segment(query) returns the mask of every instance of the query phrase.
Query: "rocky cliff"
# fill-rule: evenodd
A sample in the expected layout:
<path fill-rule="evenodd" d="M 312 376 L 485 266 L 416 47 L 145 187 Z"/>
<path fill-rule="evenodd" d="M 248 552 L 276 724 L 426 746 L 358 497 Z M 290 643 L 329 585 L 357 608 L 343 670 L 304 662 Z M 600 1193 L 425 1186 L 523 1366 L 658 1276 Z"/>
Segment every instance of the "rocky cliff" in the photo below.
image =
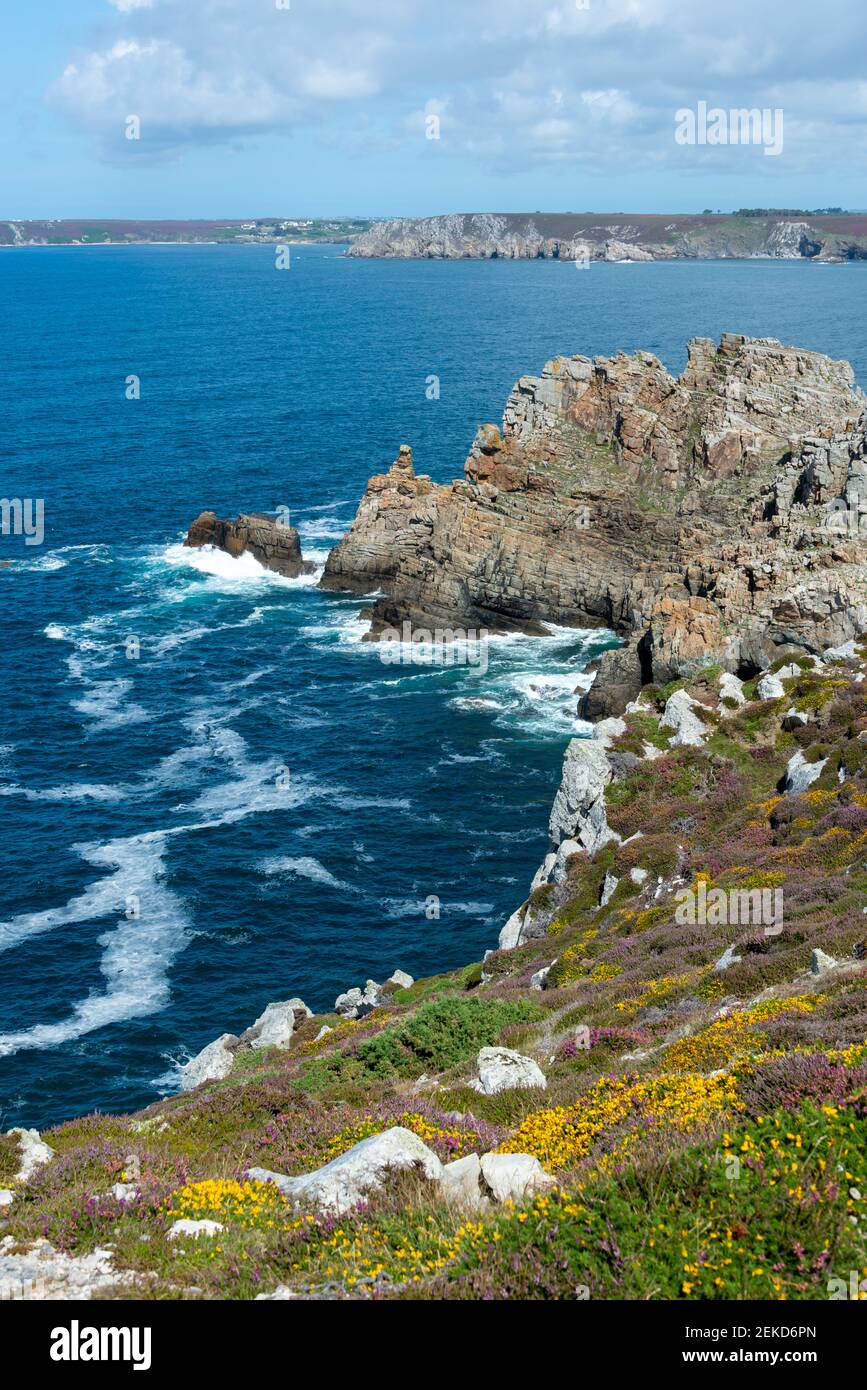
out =
<path fill-rule="evenodd" d="M 512 214 L 478 213 L 446 215 L 419 219 L 396 219 L 377 223 L 356 238 L 346 255 L 357 257 L 398 258 L 554 259 L 607 262 L 761 257 L 837 261 L 867 258 L 867 225 L 864 218 L 850 215 L 829 216 L 808 220 L 787 216 L 591 214 Z"/>
<path fill-rule="evenodd" d="M 322 586 L 383 593 L 373 608 L 373 634 L 406 621 L 426 627 L 540 630 L 545 621 L 612 628 L 625 646 L 607 654 L 584 711 L 594 716 L 619 710 L 647 681 L 665 682 L 713 663 L 742 676 L 756 673 L 787 647 L 810 653 L 849 639 L 867 626 L 866 533 L 860 511 L 867 508 L 867 405 L 848 364 L 775 341 L 726 334 L 718 345 L 702 338 L 690 342 L 687 368 L 676 379 L 648 352 L 609 358 L 559 357 L 515 385 L 501 423 L 479 428 L 460 481 L 442 487 L 415 473 L 408 447 L 388 472 L 372 478 L 352 527 L 328 558 Z"/>

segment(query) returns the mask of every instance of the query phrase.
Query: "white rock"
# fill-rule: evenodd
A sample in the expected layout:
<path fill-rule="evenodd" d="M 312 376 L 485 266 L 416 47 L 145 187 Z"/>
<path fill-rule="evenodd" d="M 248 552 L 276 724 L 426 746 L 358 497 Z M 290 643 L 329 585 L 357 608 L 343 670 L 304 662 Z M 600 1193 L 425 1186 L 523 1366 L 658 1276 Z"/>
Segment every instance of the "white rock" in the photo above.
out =
<path fill-rule="evenodd" d="M 789 761 L 784 778 L 784 789 L 787 794 L 798 794 L 805 790 L 820 777 L 828 758 L 811 763 L 807 761 L 802 750 L 798 749 Z"/>
<path fill-rule="evenodd" d="M 508 950 L 512 949 L 520 943 L 524 922 L 525 908 L 523 907 L 515 911 L 507 921 L 500 932 L 498 941 L 499 949 Z"/>
<path fill-rule="evenodd" d="M 483 1094 L 492 1095 L 509 1089 L 547 1088 L 547 1080 L 536 1062 L 514 1050 L 503 1047 L 484 1047 L 479 1052 L 476 1061 L 479 1079 L 469 1082 L 472 1087 Z"/>
<path fill-rule="evenodd" d="M 591 855 L 608 842 L 618 838 L 608 825 L 605 811 L 604 792 L 613 775 L 603 745 L 595 739 L 572 739 L 567 747 L 560 786 L 555 797 L 549 823 L 550 837 L 555 850 L 565 840 L 573 840 Z"/>
<path fill-rule="evenodd" d="M 674 733 L 669 746 L 703 746 L 708 730 L 693 710 L 699 705 L 684 689 L 674 691 L 667 701 L 663 715 L 660 721 L 660 728 L 672 729 Z"/>
<path fill-rule="evenodd" d="M 493 1199 L 498 1202 L 509 1200 L 518 1202 L 557 1185 L 554 1179 L 546 1172 L 535 1157 L 527 1154 L 507 1154 L 487 1153 L 481 1159 L 482 1177 Z"/>
<path fill-rule="evenodd" d="M 555 962 L 553 962 L 547 966 L 542 968 L 533 974 L 530 981 L 531 988 L 535 990 L 542 990 L 552 967 Z"/>
<path fill-rule="evenodd" d="M 275 1288 L 273 1292 L 256 1295 L 254 1301 L 291 1301 L 301 1296 L 293 1291 L 288 1286 L 280 1285 Z"/>
<path fill-rule="evenodd" d="M 812 951 L 811 960 L 811 972 L 815 975 L 822 975 L 835 968 L 837 964 L 836 959 L 817 947 Z"/>
<path fill-rule="evenodd" d="M 857 655 L 856 648 L 856 643 L 854 639 L 851 639 L 838 646 L 826 649 L 823 654 L 823 660 L 842 661 L 853 658 Z"/>
<path fill-rule="evenodd" d="M 294 1204 L 316 1206 L 339 1215 L 350 1209 L 368 1193 L 379 1189 L 387 1172 L 400 1169 L 417 1168 L 428 1178 L 439 1180 L 442 1170 L 440 1159 L 413 1133 L 399 1125 L 364 1140 L 322 1168 L 311 1173 L 293 1177 L 277 1174 L 261 1168 L 251 1168 L 248 1175 L 255 1180 L 274 1182 Z"/>
<path fill-rule="evenodd" d="M 353 987 L 338 996 L 334 1004 L 335 1011 L 343 1016 L 353 1018 L 357 1016 L 357 1010 L 362 1001 L 363 993 L 359 987 Z"/>
<path fill-rule="evenodd" d="M 562 841 L 557 850 L 551 878 L 554 882 L 559 884 L 565 882 L 568 874 L 568 861 L 570 857 L 581 852 L 583 847 L 575 838 L 569 838 Z"/>
<path fill-rule="evenodd" d="M 167 1232 L 167 1238 L 171 1240 L 185 1237 L 196 1238 L 203 1236 L 212 1237 L 220 1233 L 225 1229 L 222 1223 L 206 1219 L 197 1220 L 191 1219 L 179 1219 L 174 1222 Z"/>
<path fill-rule="evenodd" d="M 482 1172 L 480 1158 L 474 1153 L 443 1166 L 441 1177 L 441 1192 L 447 1201 L 477 1210 L 487 1207 L 489 1203 L 482 1186 Z"/>
<path fill-rule="evenodd" d="M 720 677 L 719 689 L 721 699 L 733 700 L 739 705 L 747 703 L 743 692 L 743 682 L 732 673 L 726 672 Z"/>
<path fill-rule="evenodd" d="M 8 1135 L 16 1137 L 19 1143 L 20 1165 L 15 1177 L 18 1182 L 26 1182 L 38 1168 L 50 1161 L 55 1155 L 55 1151 L 41 1139 L 38 1131 L 34 1129 L 14 1128 L 7 1131 Z"/>
<path fill-rule="evenodd" d="M 192 1090 L 207 1081 L 224 1079 L 230 1074 L 234 1065 L 234 1055 L 229 1046 L 240 1042 L 236 1035 L 225 1033 L 208 1045 L 204 1049 L 181 1068 L 181 1088 L 185 1091 Z"/>
<path fill-rule="evenodd" d="M 363 991 L 358 987 L 354 987 L 340 995 L 335 1002 L 335 1011 L 347 1018 L 356 1019 L 362 1018 L 371 1012 L 382 1004 L 382 986 L 373 980 L 368 980 Z"/>
<path fill-rule="evenodd" d="M 641 867 L 637 866 L 630 869 L 629 875 L 632 882 L 639 886 L 643 884 L 649 876 L 648 871 Z"/>
<path fill-rule="evenodd" d="M 735 954 L 735 947 L 733 943 L 727 946 L 722 956 L 714 963 L 713 969 L 717 972 L 722 972 L 734 964 L 741 962 L 742 957 Z"/>
<path fill-rule="evenodd" d="M 621 717 L 609 717 L 598 721 L 593 727 L 593 738 L 606 749 L 617 737 L 626 732 L 627 725 Z"/>
<path fill-rule="evenodd" d="M 0 1208 L 8 1207 L 14 1202 L 14 1193 L 9 1189 L 0 1189 Z"/>
<path fill-rule="evenodd" d="M 100 1248 L 85 1256 L 72 1256 L 56 1251 L 47 1240 L 38 1240 L 23 1254 L 6 1254 L 4 1250 L 14 1243 L 0 1242 L 0 1305 L 5 1301 L 79 1300 L 90 1299 L 96 1292 L 118 1285 L 129 1285 L 135 1281 L 135 1275 L 113 1269 L 111 1251 Z"/>
<path fill-rule="evenodd" d="M 316 1035 L 314 1041 L 319 1041 L 333 1030 L 331 1026 L 327 1025 L 323 1025 Z"/>
<path fill-rule="evenodd" d="M 756 687 L 756 692 L 759 699 L 766 700 L 781 698 L 785 693 L 785 689 L 777 674 L 766 673 L 759 680 Z"/>
<path fill-rule="evenodd" d="M 400 969 L 394 971 L 389 978 L 388 982 L 402 989 L 410 989 L 414 983 L 414 977 Z"/>
<path fill-rule="evenodd" d="M 609 871 L 607 871 L 604 878 L 600 900 L 600 906 L 607 906 L 613 895 L 619 883 L 619 878 Z"/>
<path fill-rule="evenodd" d="M 280 1048 L 287 1048 L 291 1042 L 295 1025 L 295 1010 L 291 1001 L 270 1003 L 252 1026 L 249 1035 L 244 1035 L 244 1040 L 249 1042 L 252 1048 L 257 1049 L 273 1046 Z"/>

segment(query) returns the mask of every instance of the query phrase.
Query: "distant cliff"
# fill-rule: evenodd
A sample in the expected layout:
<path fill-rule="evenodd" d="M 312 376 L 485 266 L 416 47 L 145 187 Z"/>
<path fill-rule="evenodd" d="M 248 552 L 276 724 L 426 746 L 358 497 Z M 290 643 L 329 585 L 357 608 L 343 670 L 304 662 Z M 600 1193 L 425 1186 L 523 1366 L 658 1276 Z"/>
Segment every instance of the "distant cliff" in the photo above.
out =
<path fill-rule="evenodd" d="M 356 238 L 347 254 L 354 257 L 521 259 L 553 258 L 562 260 L 623 262 L 677 259 L 768 258 L 807 259 L 832 262 L 867 258 L 867 217 L 852 214 L 820 216 L 806 220 L 788 216 L 697 215 L 579 214 L 477 213 L 455 214 L 419 219 L 397 219 L 378 223 Z"/>

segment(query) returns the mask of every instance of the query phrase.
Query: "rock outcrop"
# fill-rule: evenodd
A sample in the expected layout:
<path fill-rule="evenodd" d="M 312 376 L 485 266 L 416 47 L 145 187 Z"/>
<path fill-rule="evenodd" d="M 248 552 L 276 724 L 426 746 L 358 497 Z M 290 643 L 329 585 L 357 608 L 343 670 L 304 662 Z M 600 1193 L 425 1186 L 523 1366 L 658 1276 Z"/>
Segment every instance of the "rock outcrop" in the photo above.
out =
<path fill-rule="evenodd" d="M 867 626 L 867 527 L 861 528 L 860 498 L 867 484 L 867 419 L 864 398 L 847 363 L 766 339 L 724 334 L 719 345 L 703 338 L 691 341 L 685 373 L 675 379 L 650 352 L 601 358 L 555 357 L 538 377 L 522 377 L 507 400 L 502 426 L 483 425 L 476 435 L 462 480 L 443 487 L 415 474 L 407 447 L 390 470 L 371 479 L 351 530 L 328 556 L 322 587 L 383 594 L 373 606 L 371 636 L 408 622 L 423 628 L 543 631 L 545 622 L 612 628 L 626 646 L 604 654 L 579 711 L 587 718 L 620 711 L 650 679 L 664 684 L 715 663 L 740 676 L 757 674 L 783 646 L 811 653 L 851 640 Z"/>
<path fill-rule="evenodd" d="M 222 520 L 212 510 L 201 513 L 191 525 L 184 543 L 188 547 L 197 548 L 212 546 L 236 557 L 248 552 L 265 567 L 290 578 L 315 572 L 315 564 L 303 559 L 298 532 L 279 515 L 242 514 L 235 520 Z"/>

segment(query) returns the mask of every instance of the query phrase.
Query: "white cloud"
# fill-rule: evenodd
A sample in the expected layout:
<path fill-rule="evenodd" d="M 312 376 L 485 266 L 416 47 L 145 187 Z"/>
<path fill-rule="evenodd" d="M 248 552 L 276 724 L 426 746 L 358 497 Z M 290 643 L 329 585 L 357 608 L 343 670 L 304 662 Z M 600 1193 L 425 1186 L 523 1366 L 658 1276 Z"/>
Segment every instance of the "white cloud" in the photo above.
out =
<path fill-rule="evenodd" d="M 469 156 L 489 168 L 523 171 L 551 158 L 590 170 L 707 163 L 708 150 L 678 146 L 673 139 L 675 110 L 705 100 L 712 106 L 783 107 L 786 121 L 785 153 L 778 163 L 791 171 L 827 168 L 828 157 L 861 169 L 867 161 L 867 117 L 860 57 L 867 20 L 859 0 L 825 0 L 818 29 L 811 0 L 727 0 L 690 0 L 591 0 L 587 10 L 568 0 L 537 6 L 513 0 L 297 0 L 287 11 L 266 0 L 109 0 L 124 19 L 119 40 L 116 15 L 102 39 L 75 56 L 50 90 L 50 100 L 112 150 L 122 138 L 122 122 L 132 112 L 142 119 L 141 154 L 166 152 L 261 131 L 286 131 L 308 124 L 332 147 L 364 127 L 366 147 L 420 149 L 421 112 L 430 112 L 432 99 L 449 108 L 437 154 Z M 718 168 L 735 167 L 746 151 L 721 147 L 712 153 Z"/>

